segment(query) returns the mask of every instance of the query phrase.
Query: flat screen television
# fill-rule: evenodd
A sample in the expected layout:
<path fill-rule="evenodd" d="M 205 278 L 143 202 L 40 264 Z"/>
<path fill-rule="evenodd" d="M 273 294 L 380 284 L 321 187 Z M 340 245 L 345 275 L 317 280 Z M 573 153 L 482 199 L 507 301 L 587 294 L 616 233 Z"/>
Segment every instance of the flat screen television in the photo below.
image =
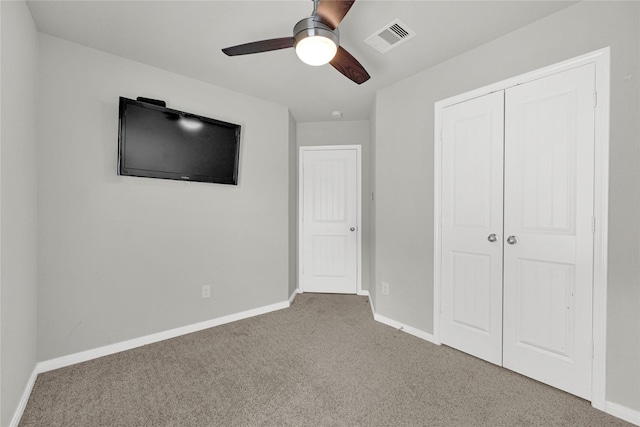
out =
<path fill-rule="evenodd" d="M 145 102 L 120 97 L 119 106 L 118 175 L 193 181 L 237 185 L 238 175 L 240 134 L 240 125 L 233 124 L 176 110 L 166 108 L 163 101 Z"/>

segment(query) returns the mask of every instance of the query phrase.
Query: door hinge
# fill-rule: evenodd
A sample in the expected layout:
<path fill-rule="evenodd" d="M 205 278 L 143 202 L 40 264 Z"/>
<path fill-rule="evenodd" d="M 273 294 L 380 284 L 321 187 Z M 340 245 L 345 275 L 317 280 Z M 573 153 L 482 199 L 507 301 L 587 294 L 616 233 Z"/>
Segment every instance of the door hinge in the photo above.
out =
<path fill-rule="evenodd" d="M 597 105 L 597 92 L 594 92 L 593 95 L 593 107 L 595 108 Z"/>
<path fill-rule="evenodd" d="M 592 217 L 592 233 L 595 233 L 596 227 L 596 218 L 594 217 Z"/>
<path fill-rule="evenodd" d="M 592 341 L 591 352 L 591 358 L 593 359 L 595 355 L 595 345 L 594 341 Z"/>

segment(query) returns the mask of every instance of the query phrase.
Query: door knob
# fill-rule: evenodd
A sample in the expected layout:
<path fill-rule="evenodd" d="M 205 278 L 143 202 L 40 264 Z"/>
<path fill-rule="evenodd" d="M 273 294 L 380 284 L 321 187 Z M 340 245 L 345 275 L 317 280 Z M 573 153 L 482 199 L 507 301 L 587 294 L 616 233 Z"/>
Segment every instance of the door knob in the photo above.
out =
<path fill-rule="evenodd" d="M 350 227 L 350 231 L 352 231 L 352 232 L 356 230 L 356 227 Z"/>
<path fill-rule="evenodd" d="M 497 235 L 492 233 L 488 237 L 488 241 L 493 243 L 497 241 Z"/>
<path fill-rule="evenodd" d="M 507 243 L 511 245 L 513 245 L 517 243 L 518 242 L 518 238 L 517 237 L 512 235 L 507 238 Z"/>

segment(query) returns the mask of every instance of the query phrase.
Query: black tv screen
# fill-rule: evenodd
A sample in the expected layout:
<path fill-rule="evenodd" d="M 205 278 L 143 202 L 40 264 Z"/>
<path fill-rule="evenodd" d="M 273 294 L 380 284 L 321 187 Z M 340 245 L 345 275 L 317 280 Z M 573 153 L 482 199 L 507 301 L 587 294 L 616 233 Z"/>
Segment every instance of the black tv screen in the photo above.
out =
<path fill-rule="evenodd" d="M 237 185 L 238 175 L 240 131 L 241 126 L 167 108 L 163 106 L 120 97 L 119 108 L 119 137 L 118 174 L 132 176 L 227 184 Z"/>

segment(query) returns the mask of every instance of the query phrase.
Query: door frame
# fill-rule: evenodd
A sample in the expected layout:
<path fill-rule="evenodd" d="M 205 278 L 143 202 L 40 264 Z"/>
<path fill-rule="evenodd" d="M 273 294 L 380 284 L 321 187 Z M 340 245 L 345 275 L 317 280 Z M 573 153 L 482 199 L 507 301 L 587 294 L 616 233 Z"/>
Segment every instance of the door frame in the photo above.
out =
<path fill-rule="evenodd" d="M 594 204 L 593 304 L 593 328 L 592 389 L 591 404 L 595 408 L 606 412 L 606 331 L 607 307 L 608 207 L 609 162 L 610 65 L 610 48 L 606 47 L 571 59 L 436 102 L 434 106 L 435 113 L 434 132 L 434 292 L 433 302 L 434 342 L 440 345 L 441 285 L 442 240 L 441 229 L 441 191 L 442 121 L 443 109 L 452 105 L 531 81 L 587 64 L 595 64 L 595 91 L 594 97 L 595 129 Z"/>
<path fill-rule="evenodd" d="M 361 145 L 326 145 L 324 146 L 300 146 L 298 160 L 298 237 L 297 241 L 298 247 L 298 258 L 297 262 L 298 266 L 298 293 L 305 293 L 302 280 L 303 256 L 303 251 L 304 247 L 303 242 L 304 235 L 303 230 L 304 188 L 303 160 L 305 152 L 314 151 L 334 151 L 355 150 L 356 156 L 356 229 L 356 295 L 362 295 L 362 189 L 362 184 Z"/>

